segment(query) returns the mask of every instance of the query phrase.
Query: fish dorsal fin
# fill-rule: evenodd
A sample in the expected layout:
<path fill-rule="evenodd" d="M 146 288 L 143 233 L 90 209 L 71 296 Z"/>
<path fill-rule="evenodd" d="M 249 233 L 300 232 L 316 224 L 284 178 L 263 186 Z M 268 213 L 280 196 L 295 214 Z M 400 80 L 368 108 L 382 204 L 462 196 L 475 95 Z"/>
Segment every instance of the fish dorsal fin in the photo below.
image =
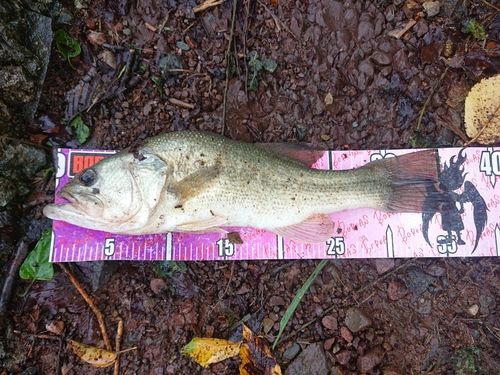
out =
<path fill-rule="evenodd" d="M 214 180 L 220 175 L 221 167 L 217 165 L 205 168 L 198 170 L 176 183 L 168 187 L 167 191 L 174 194 L 177 196 L 179 205 L 183 205 L 188 199 L 199 195 L 202 191 L 211 186 Z"/>
<path fill-rule="evenodd" d="M 302 243 L 321 243 L 327 241 L 330 237 L 334 235 L 334 224 L 328 215 L 324 214 L 320 214 L 312 216 L 306 220 L 300 223 L 285 227 L 272 229 L 273 232 L 285 238 L 289 238 Z"/>
<path fill-rule="evenodd" d="M 262 143 L 256 145 L 267 149 L 276 153 L 290 158 L 298 161 L 309 167 L 313 165 L 317 160 L 321 159 L 325 151 L 316 149 L 310 144 L 299 144 L 301 145 L 290 143 Z"/>

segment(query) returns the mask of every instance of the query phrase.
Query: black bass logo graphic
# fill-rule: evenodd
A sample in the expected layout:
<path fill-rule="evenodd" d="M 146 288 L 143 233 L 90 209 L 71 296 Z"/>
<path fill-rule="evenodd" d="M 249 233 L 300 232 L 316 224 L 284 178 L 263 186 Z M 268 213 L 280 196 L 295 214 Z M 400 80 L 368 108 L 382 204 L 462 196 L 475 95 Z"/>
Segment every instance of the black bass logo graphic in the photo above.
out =
<path fill-rule="evenodd" d="M 456 252 L 457 245 L 466 245 L 461 236 L 461 231 L 464 230 L 464 224 L 461 216 L 464 212 L 464 205 L 471 202 L 473 209 L 473 216 L 476 232 L 476 237 L 474 247 L 471 254 L 475 251 L 479 243 L 480 237 L 487 223 L 487 213 L 488 209 L 485 201 L 476 188 L 470 181 L 465 181 L 467 173 L 464 173 L 463 164 L 467 158 L 463 148 L 456 157 L 452 156 L 449 161 L 449 165 L 445 162 L 443 170 L 439 174 L 439 190 L 433 185 L 428 185 L 427 190 L 428 194 L 423 206 L 423 211 L 422 220 L 423 226 L 422 231 L 426 242 L 430 245 L 428 234 L 429 224 L 435 214 L 440 213 L 442 218 L 442 229 L 447 234 L 438 236 L 437 241 L 439 251 L 447 254 Z M 463 191 L 460 194 L 455 192 L 463 187 Z"/>

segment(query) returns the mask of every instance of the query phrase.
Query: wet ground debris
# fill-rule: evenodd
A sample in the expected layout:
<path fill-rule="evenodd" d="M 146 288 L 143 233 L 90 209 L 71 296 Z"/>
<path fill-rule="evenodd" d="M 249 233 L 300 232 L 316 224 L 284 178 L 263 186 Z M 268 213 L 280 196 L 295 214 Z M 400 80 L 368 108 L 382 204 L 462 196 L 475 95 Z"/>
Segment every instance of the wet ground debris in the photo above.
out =
<path fill-rule="evenodd" d="M 182 350 L 182 354 L 189 355 L 199 364 L 204 367 L 208 366 L 238 355 L 241 362 L 239 367 L 240 375 L 281 375 L 281 369 L 267 345 L 244 324 L 242 323 L 242 327 L 243 341 L 235 342 L 227 340 L 210 338 L 193 338 Z"/>
<path fill-rule="evenodd" d="M 282 334 L 285 328 L 293 315 L 295 310 L 307 291 L 314 282 L 319 274 L 328 263 L 328 259 L 322 259 L 313 272 L 302 286 L 297 292 L 294 298 L 287 309 L 280 322 L 280 329 L 272 347 L 274 349 L 279 342 Z"/>

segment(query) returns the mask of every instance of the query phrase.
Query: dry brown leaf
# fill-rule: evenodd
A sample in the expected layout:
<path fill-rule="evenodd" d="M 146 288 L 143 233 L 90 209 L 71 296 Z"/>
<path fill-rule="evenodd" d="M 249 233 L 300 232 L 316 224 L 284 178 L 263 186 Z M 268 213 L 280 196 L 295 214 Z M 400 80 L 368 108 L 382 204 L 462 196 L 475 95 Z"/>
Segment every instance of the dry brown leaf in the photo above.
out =
<path fill-rule="evenodd" d="M 500 74 L 492 77 L 483 79 L 483 80 L 471 88 L 465 102 L 465 125 L 467 135 L 473 139 L 468 143 L 477 142 L 483 144 L 492 144 L 500 141 Z"/>
<path fill-rule="evenodd" d="M 241 375 L 282 375 L 281 369 L 267 345 L 244 324 L 242 324 L 244 341 L 241 347 L 240 354 L 241 363 L 239 369 Z"/>
<path fill-rule="evenodd" d="M 88 363 L 89 363 L 95 367 L 107 367 L 113 364 L 117 358 L 117 354 L 113 352 L 95 347 L 83 344 L 73 340 L 68 340 L 71 344 L 71 346 L 76 355 Z"/>
<path fill-rule="evenodd" d="M 46 325 L 46 330 L 57 335 L 62 335 L 65 326 L 63 321 L 53 321 L 47 324 Z"/>

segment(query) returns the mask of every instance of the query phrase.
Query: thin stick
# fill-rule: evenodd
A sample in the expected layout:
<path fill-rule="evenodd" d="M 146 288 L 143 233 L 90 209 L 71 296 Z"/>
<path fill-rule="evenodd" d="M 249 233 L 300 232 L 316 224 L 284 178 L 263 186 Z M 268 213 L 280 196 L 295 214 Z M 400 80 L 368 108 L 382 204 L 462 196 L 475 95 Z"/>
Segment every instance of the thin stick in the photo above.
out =
<path fill-rule="evenodd" d="M 120 373 L 120 359 L 121 341 L 123 333 L 123 321 L 119 316 L 118 321 L 117 333 L 115 339 L 115 352 L 117 353 L 117 357 L 115 362 L 114 365 L 114 375 L 119 375 Z"/>
<path fill-rule="evenodd" d="M 226 123 L 226 113 L 227 97 L 229 82 L 229 68 L 231 48 L 234 35 L 235 24 L 236 16 L 237 0 L 233 0 L 233 9 L 232 18 L 231 29 L 226 56 L 226 77 L 224 94 L 223 105 L 223 113 L 222 118 L 223 122 L 222 127 L 222 135 L 224 135 Z"/>
<path fill-rule="evenodd" d="M 207 9 L 215 6 L 225 2 L 227 0 L 209 0 L 198 6 L 193 8 L 194 13 L 200 12 Z"/>
<path fill-rule="evenodd" d="M 484 131 L 489 125 L 491 122 L 497 115 L 500 109 L 500 105 L 499 104 L 493 112 L 493 116 L 489 117 L 486 123 L 478 132 L 473 138 L 466 143 L 465 142 L 465 146 L 467 146 L 474 142 L 481 136 Z"/>
<path fill-rule="evenodd" d="M 187 109 L 191 109 L 195 108 L 195 105 L 173 98 L 170 98 L 169 101 L 171 104 L 182 107 Z"/>
<path fill-rule="evenodd" d="M 423 116 L 427 106 L 432 98 L 434 94 L 436 89 L 442 81 L 444 78 L 446 74 L 449 69 L 449 65 L 442 74 L 438 80 L 432 88 L 432 89 L 426 101 L 423 106 L 419 116 L 416 128 L 416 131 L 420 131 L 421 123 Z"/>
<path fill-rule="evenodd" d="M 280 30 L 280 24 L 281 22 L 281 27 L 289 33 L 295 40 L 300 41 L 299 37 L 298 37 L 293 33 L 291 31 L 284 23 L 280 21 L 278 17 L 263 3 L 259 0 L 257 0 L 258 3 L 262 6 L 263 6 L 267 13 L 268 12 L 270 14 L 275 22 L 279 32 Z"/>
<path fill-rule="evenodd" d="M 248 30 L 248 21 L 250 9 L 250 1 L 252 0 L 247 0 L 246 12 L 245 23 L 244 21 L 243 40 L 243 53 L 245 73 L 245 92 L 247 96 L 248 94 L 248 73 L 247 54 L 246 37 Z"/>
<path fill-rule="evenodd" d="M 52 148 L 45 146 L 37 144 L 27 141 L 14 138 L 6 136 L 0 135 L 0 139 L 4 139 L 21 143 L 29 145 L 36 147 L 43 148 L 47 150 L 52 150 Z"/>
<path fill-rule="evenodd" d="M 109 337 L 107 333 L 105 322 L 102 314 L 98 308 L 96 307 L 94 303 L 90 297 L 69 269 L 62 263 L 57 263 L 64 271 L 68 276 L 70 280 L 79 292 L 95 314 L 98 321 L 105 345 L 107 350 L 113 351 Z"/>

